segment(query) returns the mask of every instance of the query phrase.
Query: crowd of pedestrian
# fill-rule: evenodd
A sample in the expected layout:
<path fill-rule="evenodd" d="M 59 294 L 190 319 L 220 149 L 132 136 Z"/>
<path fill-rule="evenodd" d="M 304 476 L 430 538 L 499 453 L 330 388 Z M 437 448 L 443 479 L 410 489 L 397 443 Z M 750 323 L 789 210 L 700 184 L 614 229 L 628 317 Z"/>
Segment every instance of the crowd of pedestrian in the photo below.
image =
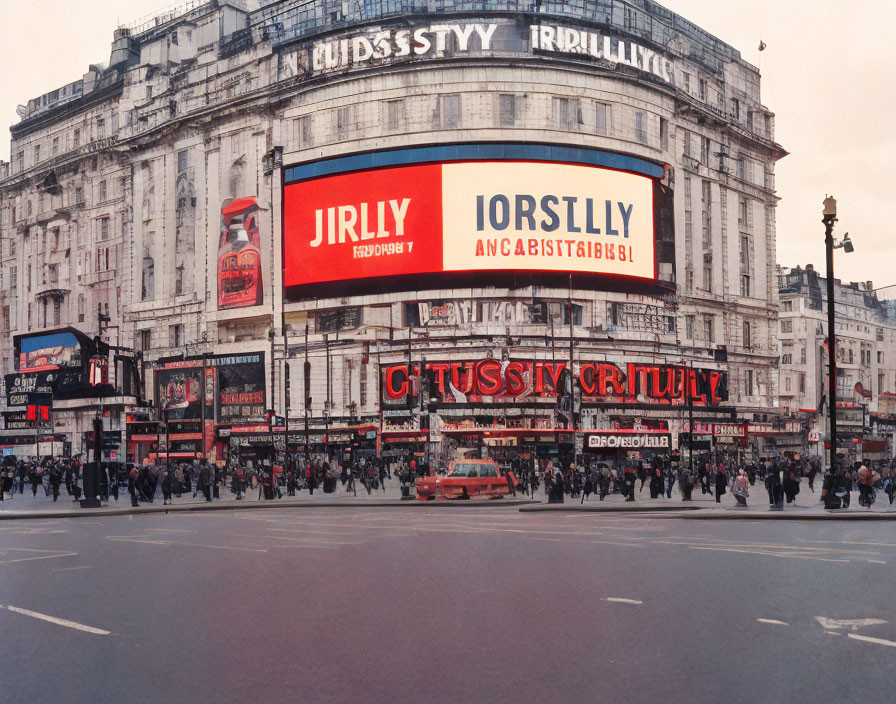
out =
<path fill-rule="evenodd" d="M 155 502 L 161 496 L 163 505 L 169 505 L 186 495 L 196 499 L 199 495 L 209 502 L 221 498 L 221 491 L 229 491 L 238 499 L 274 500 L 296 495 L 299 491 L 335 493 L 340 486 L 346 492 L 366 491 L 368 495 L 380 490 L 386 492 L 386 481 L 397 478 L 405 488 L 428 471 L 427 465 L 411 457 L 389 459 L 361 456 L 343 464 L 334 458 L 322 457 L 307 460 L 301 455 L 293 455 L 282 465 L 266 460 L 235 461 L 221 465 L 203 462 L 147 461 L 141 464 L 113 462 L 103 463 L 99 466 L 97 490 L 99 499 L 118 501 L 120 494 L 127 493 L 133 506 Z M 0 471 L 0 502 L 30 492 L 33 498 L 52 495 L 54 503 L 59 500 L 63 486 L 67 495 L 75 502 L 82 498 L 85 475 L 89 468 L 78 458 L 53 457 L 21 459 L 5 457 Z"/>
<path fill-rule="evenodd" d="M 537 462 L 512 460 L 511 466 L 524 492 L 534 497 L 541 486 L 549 502 L 562 502 L 566 499 L 578 499 L 583 502 L 595 495 L 601 502 L 612 494 L 618 494 L 627 502 L 634 502 L 646 487 L 650 499 L 671 498 L 676 484 L 682 501 L 693 501 L 695 490 L 702 496 L 709 495 L 719 504 L 727 491 L 732 493 L 736 506 L 745 507 L 757 480 L 766 492 L 770 509 L 781 509 L 786 504 L 794 504 L 804 482 L 814 494 L 816 478 L 823 475 L 820 499 L 825 508 L 849 508 L 851 493 L 857 492 L 860 506 L 871 507 L 879 494 L 883 494 L 891 505 L 896 497 L 896 460 L 848 464 L 838 461 L 832 471 L 823 472 L 819 458 L 785 456 L 766 458 L 756 461 L 743 461 L 733 454 L 707 453 L 683 460 L 677 452 L 669 454 L 625 461 L 616 466 L 594 459 L 577 465 L 575 461 L 543 459 Z"/>
<path fill-rule="evenodd" d="M 858 505 L 870 508 L 882 493 L 891 505 L 896 497 L 896 461 L 837 463 L 832 471 L 823 472 L 819 458 L 776 457 L 744 462 L 735 455 L 711 453 L 695 456 L 692 461 L 675 453 L 621 462 L 615 465 L 593 458 L 581 463 L 543 458 L 537 462 L 517 454 L 504 467 L 513 472 L 519 490 L 534 497 L 542 487 L 548 502 L 562 502 L 566 499 L 584 501 L 596 496 L 601 501 L 614 494 L 631 503 L 639 496 L 671 499 L 676 485 L 681 501 L 693 501 L 695 492 L 719 502 L 730 490 L 738 507 L 745 507 L 758 481 L 767 494 L 769 507 L 777 510 L 794 503 L 804 483 L 814 494 L 816 479 L 822 475 L 819 499 L 827 509 L 849 508 L 852 494 L 858 492 Z M 338 459 L 324 456 L 307 459 L 301 454 L 289 456 L 283 465 L 264 460 L 233 461 L 223 465 L 198 462 L 103 463 L 99 466 L 97 492 L 102 501 L 116 500 L 126 491 L 133 506 L 157 501 L 160 492 L 163 506 L 187 495 L 210 502 L 221 497 L 221 491 L 230 491 L 237 499 L 274 500 L 297 495 L 301 490 L 331 494 L 340 489 L 347 493 L 386 491 L 386 481 L 398 479 L 404 496 L 412 496 L 416 479 L 429 473 L 429 466 L 411 456 L 389 459 L 361 455 L 343 464 Z M 76 502 L 82 497 L 87 469 L 78 458 L 4 458 L 0 474 L 0 501 L 29 493 L 35 498 L 40 494 L 58 501 L 62 490 Z"/>

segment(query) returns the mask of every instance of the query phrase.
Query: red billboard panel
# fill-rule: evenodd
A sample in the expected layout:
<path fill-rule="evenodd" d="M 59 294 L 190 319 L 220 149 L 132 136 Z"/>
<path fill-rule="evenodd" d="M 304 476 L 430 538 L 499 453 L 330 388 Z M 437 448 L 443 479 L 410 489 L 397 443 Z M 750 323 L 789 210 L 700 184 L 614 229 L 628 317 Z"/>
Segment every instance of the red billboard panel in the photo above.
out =
<path fill-rule="evenodd" d="M 617 275 L 651 280 L 655 278 L 653 179 L 642 175 L 605 168 L 574 164 L 520 161 L 481 161 L 404 166 L 327 176 L 286 185 L 284 196 L 284 286 L 289 287 L 378 277 L 476 271 L 558 271 Z"/>

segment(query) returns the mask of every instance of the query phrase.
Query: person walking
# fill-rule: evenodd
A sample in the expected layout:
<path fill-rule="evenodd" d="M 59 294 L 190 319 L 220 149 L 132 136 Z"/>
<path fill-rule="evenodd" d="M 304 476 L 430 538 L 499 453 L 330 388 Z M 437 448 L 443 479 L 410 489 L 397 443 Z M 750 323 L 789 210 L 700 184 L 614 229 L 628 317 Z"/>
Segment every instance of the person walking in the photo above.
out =
<path fill-rule="evenodd" d="M 715 497 L 716 503 L 721 503 L 721 497 L 726 493 L 728 476 L 726 467 L 721 463 L 716 466 L 715 483 Z"/>
<path fill-rule="evenodd" d="M 132 467 L 128 475 L 128 491 L 131 498 L 131 503 L 132 507 L 139 507 L 138 494 L 138 489 L 139 471 L 136 466 Z"/>
<path fill-rule="evenodd" d="M 59 499 L 60 487 L 62 478 L 61 473 L 61 469 L 58 464 L 54 462 L 51 466 L 49 474 L 49 478 L 54 504 Z"/>
<path fill-rule="evenodd" d="M 162 469 L 161 487 L 163 495 L 163 506 L 172 503 L 173 475 L 173 471 L 168 466 Z"/>

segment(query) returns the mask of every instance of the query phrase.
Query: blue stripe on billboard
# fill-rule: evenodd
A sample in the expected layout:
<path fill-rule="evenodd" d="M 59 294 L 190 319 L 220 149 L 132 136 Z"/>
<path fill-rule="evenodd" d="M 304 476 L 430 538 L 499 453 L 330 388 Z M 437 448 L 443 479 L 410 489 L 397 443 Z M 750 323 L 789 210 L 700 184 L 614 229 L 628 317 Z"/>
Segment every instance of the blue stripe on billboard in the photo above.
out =
<path fill-rule="evenodd" d="M 664 175 L 664 167 L 637 157 L 596 150 L 537 144 L 463 144 L 410 148 L 339 157 L 285 168 L 285 184 L 347 172 L 415 164 L 460 161 L 503 160 L 559 162 L 583 164 L 626 171 L 658 179 Z"/>

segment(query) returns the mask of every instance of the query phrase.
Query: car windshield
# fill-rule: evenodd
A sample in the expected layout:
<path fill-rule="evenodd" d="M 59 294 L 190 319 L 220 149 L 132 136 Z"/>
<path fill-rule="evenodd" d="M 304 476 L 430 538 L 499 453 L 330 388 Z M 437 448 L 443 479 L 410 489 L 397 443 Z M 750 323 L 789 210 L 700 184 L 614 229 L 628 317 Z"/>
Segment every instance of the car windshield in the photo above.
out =
<path fill-rule="evenodd" d="M 482 465 L 471 463 L 457 463 L 449 475 L 453 477 L 479 477 Z"/>

